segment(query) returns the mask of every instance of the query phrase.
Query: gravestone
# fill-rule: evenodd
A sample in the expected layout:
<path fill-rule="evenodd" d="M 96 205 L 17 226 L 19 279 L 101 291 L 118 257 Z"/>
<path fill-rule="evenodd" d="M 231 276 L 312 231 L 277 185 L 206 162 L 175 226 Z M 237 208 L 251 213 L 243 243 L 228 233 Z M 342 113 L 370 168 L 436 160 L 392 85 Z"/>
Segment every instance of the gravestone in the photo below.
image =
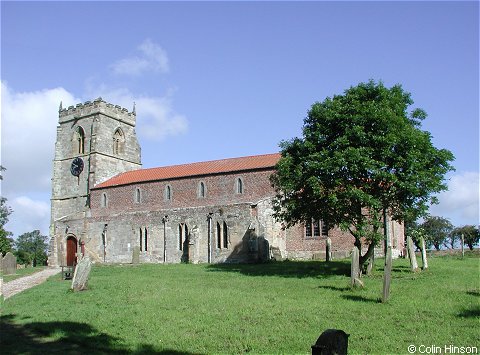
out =
<path fill-rule="evenodd" d="M 316 342 L 312 347 L 312 355 L 346 355 L 348 351 L 348 340 L 349 334 L 346 334 L 344 331 L 335 329 L 328 329 L 319 336 Z"/>
<path fill-rule="evenodd" d="M 75 291 L 81 291 L 86 289 L 92 264 L 90 259 L 87 255 L 80 260 L 76 266 L 72 282 L 71 290 L 72 289 Z"/>
<path fill-rule="evenodd" d="M 272 259 L 276 261 L 283 261 L 283 258 L 280 249 L 276 247 L 271 247 L 271 251 Z"/>
<path fill-rule="evenodd" d="M 16 272 L 16 257 L 10 252 L 9 252 L 3 257 L 2 264 L 2 270 L 4 275 L 15 274 Z"/>
<path fill-rule="evenodd" d="M 414 272 L 418 271 L 418 266 L 414 249 L 413 242 L 410 236 L 407 236 L 407 249 L 410 261 L 411 270 Z"/>
<path fill-rule="evenodd" d="M 351 287 L 362 287 L 364 286 L 363 282 L 360 280 L 360 276 L 359 255 L 359 249 L 355 246 L 352 251 L 351 272 Z"/>
<path fill-rule="evenodd" d="M 372 272 L 374 267 L 375 259 L 375 249 L 371 256 L 369 262 L 367 266 L 366 273 L 366 275 L 371 275 Z"/>
<path fill-rule="evenodd" d="M 134 246 L 133 250 L 132 259 L 132 264 L 139 264 L 140 252 L 140 248 L 138 246 Z"/>
<path fill-rule="evenodd" d="M 331 244 L 331 239 L 328 237 L 327 236 L 326 243 L 326 261 L 328 262 L 332 259 Z"/>
<path fill-rule="evenodd" d="M 422 269 L 425 270 L 428 268 L 428 263 L 427 259 L 426 250 L 425 240 L 423 236 L 422 236 L 420 240 L 421 249 L 422 261 Z"/>

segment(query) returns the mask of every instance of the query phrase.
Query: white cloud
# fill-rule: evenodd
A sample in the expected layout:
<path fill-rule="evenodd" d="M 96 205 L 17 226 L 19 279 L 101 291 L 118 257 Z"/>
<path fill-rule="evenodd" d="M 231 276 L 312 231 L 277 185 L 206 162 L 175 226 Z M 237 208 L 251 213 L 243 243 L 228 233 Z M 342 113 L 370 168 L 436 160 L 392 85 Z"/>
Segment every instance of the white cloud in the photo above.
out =
<path fill-rule="evenodd" d="M 92 82 L 89 86 L 89 97 L 101 97 L 106 101 L 120 105 L 131 110 L 135 101 L 137 117 L 137 129 L 139 136 L 149 140 L 156 141 L 162 140 L 166 137 L 185 133 L 188 129 L 188 122 L 185 116 L 174 111 L 173 104 L 173 95 L 172 91 L 168 92 L 165 96 L 137 96 L 132 93 L 126 88 L 111 88 L 104 84 L 95 86 Z"/>
<path fill-rule="evenodd" d="M 48 235 L 49 231 L 50 213 L 50 204 L 44 201 L 34 200 L 25 196 L 20 196 L 8 201 L 8 204 L 13 208 L 13 213 L 10 217 L 10 220 L 6 227 L 6 229 L 13 232 L 15 237 L 17 237 L 24 233 L 30 232 L 38 228 L 43 235 Z"/>
<path fill-rule="evenodd" d="M 71 105 L 77 101 L 72 94 L 61 88 L 48 89 L 32 92 L 15 92 L 2 81 L 1 88 L 2 160 L 1 164 L 8 169 L 4 173 L 4 180 L 1 186 L 7 191 L 8 195 L 17 195 L 40 190 L 50 190 L 50 182 L 52 170 L 52 162 L 54 154 L 54 144 L 56 137 L 56 128 L 58 120 L 58 109 L 61 100 L 64 106 Z"/>
<path fill-rule="evenodd" d="M 452 176 L 448 183 L 448 190 L 438 195 L 439 204 L 431 207 L 429 212 L 433 215 L 444 217 L 448 219 L 456 226 L 460 226 L 468 224 L 475 225 L 479 224 L 479 205 L 480 201 L 479 172 L 466 172 Z"/>
<path fill-rule="evenodd" d="M 115 74 L 120 74 L 136 76 L 140 75 L 146 72 L 165 73 L 169 71 L 169 63 L 166 51 L 160 46 L 156 44 L 149 39 L 145 39 L 137 48 L 141 55 L 138 56 L 132 56 L 119 60 L 110 66 Z"/>

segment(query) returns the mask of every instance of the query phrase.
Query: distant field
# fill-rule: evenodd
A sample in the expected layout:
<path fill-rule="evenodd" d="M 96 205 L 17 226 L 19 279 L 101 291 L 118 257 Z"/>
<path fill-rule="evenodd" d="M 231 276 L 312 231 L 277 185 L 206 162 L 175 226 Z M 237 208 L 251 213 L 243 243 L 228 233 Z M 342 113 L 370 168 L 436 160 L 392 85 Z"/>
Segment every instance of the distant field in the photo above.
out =
<path fill-rule="evenodd" d="M 365 289 L 352 291 L 349 287 L 350 261 L 318 262 L 288 262 L 257 265 L 183 265 L 95 266 L 92 271 L 89 290 L 76 293 L 69 291 L 70 282 L 60 280 L 60 276 L 53 277 L 43 284 L 4 301 L 1 319 L 0 337 L 2 354 L 44 353 L 49 354 L 151 354 L 309 354 L 313 343 L 322 331 L 329 328 L 341 329 L 349 333 L 349 354 L 407 354 L 409 345 L 437 346 L 480 347 L 480 264 L 477 252 L 462 259 L 456 256 L 430 257 L 428 271 L 413 274 L 409 271 L 408 260 L 394 260 L 390 303 L 378 303 L 382 288 L 383 260 L 378 260 L 373 276 L 364 278 Z"/>

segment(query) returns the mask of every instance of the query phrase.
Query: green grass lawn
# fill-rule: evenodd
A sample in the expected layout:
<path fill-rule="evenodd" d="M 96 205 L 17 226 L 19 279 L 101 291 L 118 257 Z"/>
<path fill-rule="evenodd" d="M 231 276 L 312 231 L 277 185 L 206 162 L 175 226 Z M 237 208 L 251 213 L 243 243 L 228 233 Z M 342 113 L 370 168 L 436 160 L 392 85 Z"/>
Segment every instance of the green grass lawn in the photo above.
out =
<path fill-rule="evenodd" d="M 3 275 L 3 280 L 4 282 L 8 282 L 21 277 L 29 275 L 43 270 L 47 267 L 43 266 L 38 266 L 36 267 L 29 267 L 21 269 L 17 269 L 15 274 L 7 275 Z"/>
<path fill-rule="evenodd" d="M 351 290 L 349 286 L 349 261 L 319 262 L 288 262 L 257 265 L 181 265 L 97 266 L 92 269 L 88 291 L 74 293 L 69 290 L 70 282 L 60 280 L 60 276 L 52 277 L 45 283 L 6 300 L 3 305 L 0 333 L 2 354 L 62 353 L 93 354 L 242 354 L 310 354 L 311 346 L 323 330 L 330 328 L 341 329 L 349 333 L 349 354 L 406 354 L 408 345 L 436 345 L 475 346 L 480 349 L 480 267 L 478 254 L 462 259 L 454 256 L 429 258 L 429 271 L 414 274 L 409 271 L 408 260 L 394 260 L 390 303 L 380 304 L 383 260 L 378 260 L 374 274 L 364 278 L 365 289 Z"/>

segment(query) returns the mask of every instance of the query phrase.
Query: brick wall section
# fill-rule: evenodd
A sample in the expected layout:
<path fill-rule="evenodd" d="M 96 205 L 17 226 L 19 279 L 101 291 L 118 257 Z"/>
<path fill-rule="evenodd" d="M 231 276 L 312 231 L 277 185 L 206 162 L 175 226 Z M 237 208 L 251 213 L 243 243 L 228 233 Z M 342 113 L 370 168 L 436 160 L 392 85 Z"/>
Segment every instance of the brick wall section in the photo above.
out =
<path fill-rule="evenodd" d="M 92 190 L 91 199 L 92 216 L 106 216 L 121 212 L 134 212 L 153 211 L 163 209 L 173 209 L 189 207 L 198 207 L 244 203 L 255 203 L 259 200 L 273 196 L 273 190 L 268 179 L 273 170 L 260 170 L 262 171 L 242 172 L 185 178 L 179 179 L 135 184 Z M 205 198 L 198 197 L 198 189 L 201 181 L 205 184 Z M 243 183 L 243 194 L 236 193 L 236 184 L 239 177 Z M 166 200 L 165 190 L 168 185 L 171 189 L 171 200 Z M 108 203 L 107 207 L 102 207 L 102 194 L 106 194 Z M 140 203 L 136 202 L 136 189 L 140 189 Z"/>

